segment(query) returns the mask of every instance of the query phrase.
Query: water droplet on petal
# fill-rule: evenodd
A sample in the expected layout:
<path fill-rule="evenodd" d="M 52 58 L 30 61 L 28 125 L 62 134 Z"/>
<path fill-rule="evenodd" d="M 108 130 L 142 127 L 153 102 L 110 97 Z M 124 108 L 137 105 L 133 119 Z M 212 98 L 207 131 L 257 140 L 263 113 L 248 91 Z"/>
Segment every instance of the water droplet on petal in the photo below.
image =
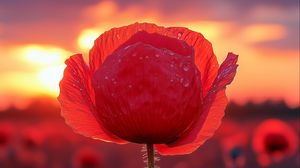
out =
<path fill-rule="evenodd" d="M 180 81 L 180 83 L 183 83 L 183 78 L 181 78 Z"/>
<path fill-rule="evenodd" d="M 155 57 L 158 58 L 160 57 L 159 54 L 155 54 Z"/>
<path fill-rule="evenodd" d="M 125 47 L 124 50 L 126 50 L 132 46 L 130 45 L 129 45 Z"/>
<path fill-rule="evenodd" d="M 147 59 L 150 57 L 148 55 L 144 57 Z"/>
<path fill-rule="evenodd" d="M 189 81 L 185 82 L 183 86 L 186 87 L 190 86 L 189 85 L 189 82 L 187 82 Z"/>
<path fill-rule="evenodd" d="M 132 85 L 128 85 L 128 88 L 132 88 Z"/>
<path fill-rule="evenodd" d="M 184 71 L 188 71 L 189 70 L 189 66 L 188 65 L 184 65 L 183 68 Z"/>
<path fill-rule="evenodd" d="M 121 63 L 121 59 L 118 59 L 118 62 Z"/>
<path fill-rule="evenodd" d="M 180 39 L 182 35 L 182 32 L 180 32 L 177 34 L 177 38 Z"/>
<path fill-rule="evenodd" d="M 109 79 L 108 76 L 103 77 L 107 80 Z"/>
<path fill-rule="evenodd" d="M 138 54 L 135 53 L 133 53 L 132 56 L 134 57 Z"/>
<path fill-rule="evenodd" d="M 175 81 L 172 79 L 169 81 L 172 83 Z"/>
<path fill-rule="evenodd" d="M 140 60 L 144 59 L 142 58 L 144 57 L 139 57 Z"/>

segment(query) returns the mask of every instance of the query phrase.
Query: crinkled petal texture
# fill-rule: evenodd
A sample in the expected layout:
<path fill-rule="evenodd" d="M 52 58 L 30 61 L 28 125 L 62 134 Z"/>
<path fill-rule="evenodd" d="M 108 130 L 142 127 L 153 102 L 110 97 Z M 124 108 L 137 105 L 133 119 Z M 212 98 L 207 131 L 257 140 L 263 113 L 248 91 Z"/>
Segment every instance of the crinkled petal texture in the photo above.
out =
<path fill-rule="evenodd" d="M 212 136 L 221 123 L 221 120 L 224 115 L 224 111 L 226 107 L 227 103 L 227 99 L 225 93 L 226 85 L 232 82 L 235 75 L 237 66 L 236 64 L 237 60 L 237 56 L 231 53 L 229 53 L 226 59 L 222 64 L 218 71 L 218 74 L 211 86 L 209 91 L 204 98 L 203 103 L 201 110 L 201 114 L 197 121 L 190 127 L 190 131 L 186 131 L 176 142 L 169 144 L 156 145 L 157 150 L 162 154 L 170 155 L 179 154 L 185 154 L 193 152 L 209 138 Z"/>
<path fill-rule="evenodd" d="M 195 118 L 176 138 L 172 137 L 169 143 L 157 144 L 156 148 L 160 154 L 167 155 L 187 154 L 194 151 L 209 138 L 211 137 L 220 124 L 227 104 L 227 99 L 225 93 L 226 86 L 231 83 L 235 75 L 237 66 L 237 56 L 230 52 L 227 58 L 220 68 L 217 61 L 210 43 L 201 34 L 185 28 L 176 27 L 166 28 L 146 23 L 137 23 L 123 27 L 112 29 L 102 34 L 95 42 L 94 46 L 91 50 L 89 55 L 90 61 L 89 63 L 90 67 L 85 67 L 85 76 L 80 80 L 88 80 L 87 89 L 90 102 L 82 102 L 82 100 L 86 101 L 86 97 L 81 94 L 78 87 L 71 87 L 75 81 L 71 80 L 75 76 L 65 77 L 73 67 L 69 63 L 65 73 L 64 77 L 61 83 L 61 94 L 60 98 L 63 109 L 63 113 L 69 124 L 79 132 L 88 136 L 93 136 L 97 134 L 99 139 L 115 142 L 125 142 L 121 140 L 127 135 L 117 135 L 117 128 L 113 131 L 105 129 L 110 127 L 103 124 L 101 109 L 106 107 L 96 100 L 91 85 L 91 78 L 98 75 L 98 80 L 94 80 L 94 87 L 100 88 L 94 88 L 96 92 L 101 89 L 101 82 L 105 82 L 105 77 L 98 74 L 101 68 L 103 60 L 110 61 L 109 57 L 117 54 L 122 50 L 133 48 L 146 48 L 145 44 L 149 44 L 149 52 L 154 53 L 159 51 L 155 50 L 165 44 L 163 37 L 159 40 L 151 40 L 152 36 L 147 38 L 148 43 L 144 41 L 143 35 L 136 36 L 132 38 L 137 32 L 146 32 L 150 34 L 156 34 L 183 41 L 183 45 L 188 44 L 187 48 L 192 47 L 194 52 L 193 57 L 199 79 L 200 95 L 199 101 L 200 107 Z M 180 49 L 176 47 L 180 42 L 172 40 L 172 44 L 163 47 L 183 57 L 188 57 L 188 50 Z M 84 119 L 79 119 L 73 115 L 79 116 L 83 113 L 87 113 L 86 118 L 91 120 L 91 122 L 86 123 Z M 167 73 L 168 68 L 160 68 L 159 72 Z M 134 65 L 140 68 L 143 66 L 138 63 L 138 59 L 136 59 Z M 195 75 L 188 74 L 186 78 L 192 80 Z M 166 59 L 168 55 L 167 53 L 161 53 L 162 57 Z M 143 86 L 154 83 L 144 81 Z M 152 61 L 150 66 L 155 67 L 155 60 Z M 99 92 L 98 97 L 103 99 L 103 94 Z M 129 75 L 125 67 L 122 72 Z M 133 53 L 129 53 L 127 57 L 135 55 Z M 170 60 L 165 60 L 164 65 L 166 65 Z M 136 74 L 137 77 L 141 77 L 141 74 Z M 131 48 L 126 48 L 129 43 Z M 198 88 L 193 85 L 189 87 Z M 146 55 L 142 58 L 146 60 Z M 167 77 L 163 79 L 167 82 Z M 181 96 L 177 99 L 183 99 Z M 140 127 L 138 124 L 134 127 Z M 181 128 L 186 126 L 177 126 Z M 196 90 L 195 94 L 199 94 Z M 93 109 L 97 106 L 97 110 Z M 148 75 L 152 72 L 149 71 Z M 113 61 L 119 61 L 118 59 Z"/>
<path fill-rule="evenodd" d="M 96 115 L 95 114 L 94 96 L 94 92 L 91 86 L 91 74 L 88 67 L 84 62 L 82 55 L 78 54 L 70 57 L 66 62 L 67 66 L 64 72 L 63 78 L 60 83 L 60 94 L 58 98 L 59 102 L 61 103 L 62 115 L 65 119 L 67 124 L 71 126 L 74 130 L 74 131 L 86 136 L 105 141 L 119 143 L 125 143 L 125 141 L 118 138 L 112 134 L 108 131 L 105 131 L 99 123 Z"/>

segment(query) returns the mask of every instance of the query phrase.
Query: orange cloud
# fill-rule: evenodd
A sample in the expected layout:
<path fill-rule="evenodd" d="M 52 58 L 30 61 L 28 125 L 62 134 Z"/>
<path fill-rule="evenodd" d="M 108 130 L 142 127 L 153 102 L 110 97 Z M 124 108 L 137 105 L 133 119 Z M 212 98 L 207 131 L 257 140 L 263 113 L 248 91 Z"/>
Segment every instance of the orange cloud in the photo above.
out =
<path fill-rule="evenodd" d="M 277 24 L 253 24 L 248 26 L 243 30 L 241 35 L 244 41 L 252 43 L 255 43 L 269 41 L 273 41 L 283 39 L 287 34 L 285 27 L 281 25 Z"/>

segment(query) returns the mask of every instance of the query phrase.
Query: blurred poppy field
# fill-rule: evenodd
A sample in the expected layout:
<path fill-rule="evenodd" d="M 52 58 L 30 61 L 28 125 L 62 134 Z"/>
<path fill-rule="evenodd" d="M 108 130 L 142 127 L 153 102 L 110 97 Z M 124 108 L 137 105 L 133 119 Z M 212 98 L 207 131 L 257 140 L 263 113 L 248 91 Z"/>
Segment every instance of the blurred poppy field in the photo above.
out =
<path fill-rule="evenodd" d="M 59 92 L 59 85 L 65 66 L 64 62 L 69 56 L 82 52 L 87 63 L 89 50 L 98 36 L 114 27 L 118 27 L 138 22 L 148 22 L 164 26 L 182 26 L 201 33 L 211 42 L 219 63 L 223 61 L 227 53 L 231 51 L 239 55 L 239 67 L 234 81 L 226 91 L 229 101 L 222 124 L 213 137 L 192 154 L 175 156 L 159 156 L 158 165 L 163 168 L 261 168 L 300 168 L 299 140 L 300 136 L 299 78 L 300 74 L 299 45 L 299 1 L 294 0 L 238 1 L 230 0 L 225 2 L 221 0 L 203 1 L 192 0 L 183 2 L 179 0 L 154 1 L 112 0 L 63 0 L 57 1 L 35 0 L 0 0 L 0 159 L 0 168 L 132 168 L 145 167 L 142 149 L 144 145 L 134 144 L 118 145 L 90 139 L 75 133 L 65 122 L 57 99 Z"/>
<path fill-rule="evenodd" d="M 44 100 L 35 100 L 27 109 L 21 110 L 14 108 L 10 108 L 0 113 L 1 120 L 0 135 L 0 167 L 15 168 L 31 167 L 38 168 L 80 168 L 100 167 L 115 168 L 121 167 L 124 168 L 141 167 L 145 166 L 142 157 L 143 152 L 141 152 L 143 145 L 134 144 L 120 145 L 112 144 L 90 139 L 74 133 L 64 122 L 59 113 L 59 106 L 51 100 L 40 99 Z M 195 152 L 189 155 L 175 156 L 162 156 L 158 162 L 161 167 L 187 168 L 210 167 L 214 168 L 225 167 L 242 167 L 246 168 L 261 167 L 279 168 L 288 167 L 299 167 L 299 159 L 300 155 L 298 147 L 299 129 L 299 108 L 290 108 L 283 102 L 265 102 L 260 104 L 248 103 L 242 106 L 234 103 L 230 103 L 226 111 L 226 115 L 221 126 L 213 137 L 202 146 Z M 257 145 L 253 143 L 259 124 L 271 118 L 275 118 L 280 120 L 287 125 L 292 133 L 292 143 L 295 144 L 276 143 L 276 138 L 270 142 L 274 142 L 273 149 L 279 159 L 271 160 L 266 164 L 262 165 L 260 160 L 261 155 L 256 152 Z M 284 126 L 284 132 L 278 133 L 285 139 L 291 138 L 285 134 L 288 130 Z M 278 125 L 267 125 L 270 128 L 278 127 Z M 264 142 L 257 144 L 265 146 L 268 149 L 266 144 Z M 293 136 L 296 137 L 293 141 Z"/>

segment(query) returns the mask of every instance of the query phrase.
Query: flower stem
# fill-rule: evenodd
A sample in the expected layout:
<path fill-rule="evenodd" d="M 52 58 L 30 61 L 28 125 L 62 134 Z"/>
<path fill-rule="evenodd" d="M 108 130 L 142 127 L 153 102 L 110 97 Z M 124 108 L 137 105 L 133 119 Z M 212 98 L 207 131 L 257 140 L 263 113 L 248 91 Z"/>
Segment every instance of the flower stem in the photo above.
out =
<path fill-rule="evenodd" d="M 146 144 L 147 152 L 148 168 L 154 168 L 154 149 L 153 144 Z"/>

